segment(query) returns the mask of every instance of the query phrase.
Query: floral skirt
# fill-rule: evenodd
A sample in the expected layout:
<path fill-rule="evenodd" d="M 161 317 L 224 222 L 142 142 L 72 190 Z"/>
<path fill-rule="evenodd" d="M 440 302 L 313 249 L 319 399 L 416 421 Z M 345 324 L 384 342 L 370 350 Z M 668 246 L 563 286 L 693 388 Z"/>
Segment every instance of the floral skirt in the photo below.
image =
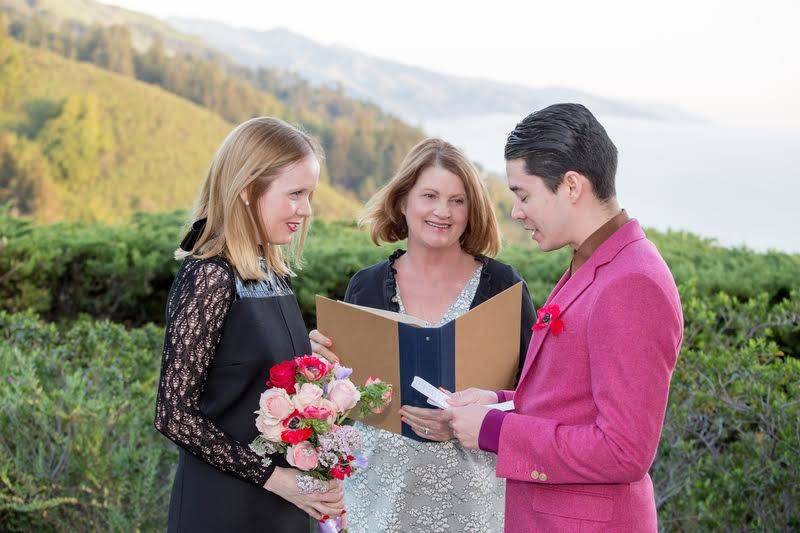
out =
<path fill-rule="evenodd" d="M 369 460 L 369 465 L 345 481 L 345 497 L 347 509 L 347 526 L 352 533 L 369 532 L 503 532 L 505 482 L 495 475 L 496 455 L 478 450 L 466 450 L 455 441 L 443 442 L 420 442 L 369 426 L 357 424 L 365 437 L 362 452 Z"/>

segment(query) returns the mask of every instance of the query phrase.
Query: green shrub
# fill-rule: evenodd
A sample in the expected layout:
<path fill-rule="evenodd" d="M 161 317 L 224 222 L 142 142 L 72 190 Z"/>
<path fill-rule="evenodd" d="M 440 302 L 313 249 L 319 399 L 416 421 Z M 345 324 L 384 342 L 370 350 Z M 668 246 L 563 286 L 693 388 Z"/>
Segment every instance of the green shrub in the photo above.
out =
<path fill-rule="evenodd" d="M 699 297 L 693 286 L 682 294 L 686 324 L 684 346 L 673 377 L 669 404 L 657 459 L 652 471 L 662 529 L 673 531 L 721 530 L 791 531 L 800 527 L 800 383 L 800 360 L 797 353 L 785 354 L 774 341 L 797 335 L 800 328 L 800 293 L 794 292 L 780 304 L 770 308 L 765 294 L 741 303 L 723 293 L 710 297 Z"/>
<path fill-rule="evenodd" d="M 48 319 L 73 318 L 81 313 L 135 325 L 151 322 L 162 323 L 166 293 L 179 264 L 172 259 L 185 218 L 185 213 L 175 212 L 161 215 L 139 214 L 127 225 L 114 226 L 66 223 L 47 225 L 24 224 L 0 212 L 0 295 L 3 309 L 16 312 L 32 308 Z M 660 249 L 680 286 L 692 282 L 700 295 L 709 295 L 722 291 L 737 299 L 747 299 L 765 292 L 771 304 L 779 301 L 800 284 L 800 255 L 774 252 L 758 253 L 745 249 L 725 249 L 708 240 L 684 233 L 648 231 L 650 237 Z M 315 292 L 341 298 L 351 275 L 361 268 L 386 258 L 396 246 L 374 247 L 365 231 L 360 231 L 351 223 L 314 221 L 306 247 L 305 266 L 294 282 L 305 318 L 312 324 L 314 320 L 313 296 Z M 540 306 L 571 260 L 567 250 L 544 254 L 533 246 L 507 245 L 498 258 L 513 265 L 528 282 L 534 302 Z"/>
<path fill-rule="evenodd" d="M 0 311 L 0 374 L 4 383 L 0 390 L 0 528 L 9 531 L 124 531 L 163 529 L 175 456 L 174 448 L 152 429 L 162 330 L 153 326 L 130 331 L 117 324 L 85 318 L 62 328 L 41 321 L 31 313 L 11 315 Z"/>
<path fill-rule="evenodd" d="M 82 313 L 129 324 L 139 324 L 162 321 L 167 292 L 179 265 L 172 258 L 184 216 L 181 212 L 157 216 L 138 216 L 125 226 L 90 225 L 79 223 L 61 223 L 45 226 L 15 224 L 0 215 L 0 244 L 3 248 L 0 254 L 0 295 L 3 309 L 16 312 L 31 309 L 51 320 L 73 319 Z"/>
<path fill-rule="evenodd" d="M 798 421 L 800 417 L 800 359 L 785 356 L 774 343 L 759 339 L 749 341 L 743 346 L 728 350 L 713 348 L 706 352 L 689 349 L 683 352 L 674 376 L 669 407 L 657 459 L 652 471 L 662 529 L 676 531 L 718 530 L 723 531 L 787 531 L 800 529 L 800 474 Z"/>
<path fill-rule="evenodd" d="M 163 331 L 155 326 L 132 329 L 86 317 L 60 325 L 43 322 L 30 312 L 16 314 L 0 313 L 0 370 L 5 380 L 0 392 L 0 520 L 9 530 L 158 530 L 163 528 L 175 456 L 174 446 L 157 434 L 151 425 Z M 781 351 L 774 340 L 798 332 L 799 293 L 768 310 L 764 296 L 737 304 L 723 293 L 712 299 L 699 298 L 693 289 L 684 294 L 686 313 L 686 342 L 675 372 L 660 450 L 652 471 L 663 529 L 672 531 L 721 530 L 789 530 L 800 527 L 800 465 L 796 458 L 800 445 L 800 360 Z"/>
<path fill-rule="evenodd" d="M 162 530 L 164 525 L 176 448 L 151 429 L 162 332 L 153 324 L 130 330 L 106 318 L 134 326 L 162 320 L 167 290 L 179 264 L 171 259 L 184 214 L 140 215 L 125 226 L 70 224 L 38 226 L 0 213 L 0 297 L 0 377 L 0 523 L 8 530 Z M 675 373 L 659 452 L 652 470 L 662 529 L 671 531 L 734 530 L 790 531 L 800 528 L 800 330 L 800 256 L 775 252 L 762 254 L 743 249 L 726 249 L 689 234 L 648 232 L 674 272 L 681 293 L 685 322 L 684 346 Z M 314 223 L 302 270 L 294 285 L 308 325 L 313 326 L 315 293 L 341 298 L 353 272 L 387 257 L 395 247 L 376 247 L 350 223 Z M 508 246 L 500 258 L 514 265 L 527 280 L 535 303 L 541 304 L 569 261 L 568 251 L 545 255 L 531 247 Z"/>

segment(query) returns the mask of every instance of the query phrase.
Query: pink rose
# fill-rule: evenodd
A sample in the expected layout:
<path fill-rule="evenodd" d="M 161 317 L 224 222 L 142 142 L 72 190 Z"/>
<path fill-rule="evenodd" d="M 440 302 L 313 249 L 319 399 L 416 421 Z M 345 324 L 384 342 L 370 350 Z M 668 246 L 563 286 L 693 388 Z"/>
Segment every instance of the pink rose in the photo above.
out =
<path fill-rule="evenodd" d="M 260 434 L 264 436 L 268 440 L 274 442 L 281 442 L 281 434 L 284 429 L 283 425 L 280 420 L 276 420 L 270 417 L 268 417 L 262 414 L 256 418 L 256 426 Z"/>
<path fill-rule="evenodd" d="M 287 462 L 292 466 L 304 471 L 312 470 L 318 466 L 319 458 L 319 454 L 313 445 L 309 441 L 304 441 L 288 448 L 286 454 Z"/>
<path fill-rule="evenodd" d="M 317 385 L 308 383 L 303 383 L 299 390 L 292 399 L 295 408 L 301 412 L 307 407 L 315 403 L 322 398 L 323 392 L 322 388 Z"/>
<path fill-rule="evenodd" d="M 294 411 L 294 407 L 290 398 L 286 391 L 281 388 L 271 388 L 262 393 L 260 397 L 259 404 L 260 410 L 259 414 L 275 420 L 276 422 L 280 422 L 288 416 Z"/>
<path fill-rule="evenodd" d="M 368 386 L 373 384 L 382 383 L 381 379 L 370 376 L 365 382 L 365 386 Z"/>
<path fill-rule="evenodd" d="M 302 413 L 304 417 L 323 420 L 331 424 L 336 420 L 337 414 L 337 408 L 335 404 L 329 400 L 321 397 L 316 403 L 305 408 Z"/>
<path fill-rule="evenodd" d="M 344 412 L 354 407 L 360 399 L 360 393 L 352 382 L 349 379 L 333 380 L 328 386 L 328 399 L 334 403 L 340 412 Z"/>

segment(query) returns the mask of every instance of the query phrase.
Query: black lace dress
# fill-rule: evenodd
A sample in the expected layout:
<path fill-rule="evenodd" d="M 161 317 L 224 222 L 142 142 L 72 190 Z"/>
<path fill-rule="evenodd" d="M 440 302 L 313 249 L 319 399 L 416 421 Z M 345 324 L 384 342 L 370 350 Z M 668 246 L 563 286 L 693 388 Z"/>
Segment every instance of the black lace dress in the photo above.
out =
<path fill-rule="evenodd" d="M 247 446 L 257 435 L 254 411 L 258 409 L 259 396 L 265 390 L 269 368 L 274 364 L 312 351 L 298 305 L 289 285 L 284 282 L 242 283 L 227 260 L 217 257 L 202 260 L 186 259 L 180 269 L 171 289 L 167 305 L 165 342 L 154 424 L 157 429 L 180 447 L 179 461 L 172 490 L 169 512 L 169 531 L 201 532 L 205 531 L 305 533 L 309 530 L 309 516 L 289 502 L 262 488 L 276 466 L 288 466 L 283 458 L 276 455 L 265 461 Z"/>

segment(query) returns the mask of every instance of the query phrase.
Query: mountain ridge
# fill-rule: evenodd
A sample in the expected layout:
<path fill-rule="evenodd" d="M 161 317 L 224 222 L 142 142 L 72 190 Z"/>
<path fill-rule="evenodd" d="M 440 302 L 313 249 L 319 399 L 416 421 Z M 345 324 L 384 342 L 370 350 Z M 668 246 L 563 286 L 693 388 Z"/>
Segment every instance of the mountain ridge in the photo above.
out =
<path fill-rule="evenodd" d="M 502 113 L 515 113 L 523 116 L 534 110 L 556 102 L 571 101 L 585 104 L 598 114 L 654 120 L 674 119 L 699 120 L 686 112 L 666 105 L 653 103 L 631 104 L 566 87 L 553 86 L 534 88 L 477 77 L 457 76 L 433 71 L 425 68 L 371 55 L 340 44 L 324 45 L 284 27 L 265 30 L 231 26 L 208 20 L 171 17 L 164 20 L 175 28 L 189 34 L 198 35 L 235 60 L 251 67 L 267 67 L 295 72 L 317 85 L 340 84 L 351 96 L 371 101 L 410 122 L 416 123 L 428 118 L 455 117 L 479 114 Z"/>

